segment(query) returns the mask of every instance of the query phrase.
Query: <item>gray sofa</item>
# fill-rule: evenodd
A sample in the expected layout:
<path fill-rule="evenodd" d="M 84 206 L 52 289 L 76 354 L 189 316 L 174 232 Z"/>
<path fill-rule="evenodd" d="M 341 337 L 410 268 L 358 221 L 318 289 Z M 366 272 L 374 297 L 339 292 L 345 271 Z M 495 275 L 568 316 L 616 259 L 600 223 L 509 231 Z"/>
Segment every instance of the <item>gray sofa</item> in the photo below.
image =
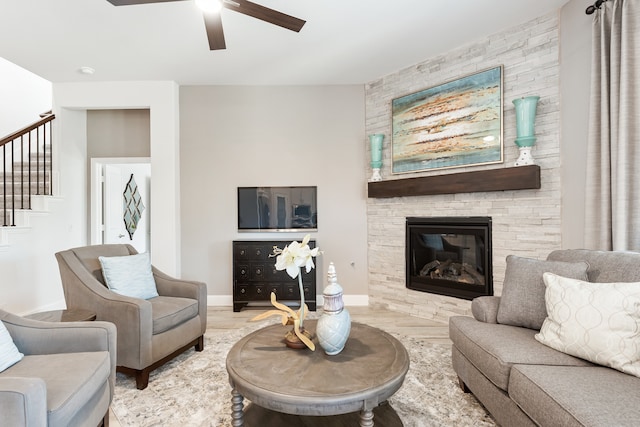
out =
<path fill-rule="evenodd" d="M 0 317 L 19 351 L 24 354 L 23 359 L 0 373 L 0 425 L 33 427 L 50 426 L 89 426 L 108 425 L 108 410 L 114 394 L 116 353 L 116 327 L 108 322 L 78 322 L 58 323 L 44 322 L 23 318 L 0 310 Z"/>
<path fill-rule="evenodd" d="M 531 289 L 519 289 L 511 284 L 510 298 L 507 291 L 507 277 L 523 279 L 536 273 L 531 271 L 509 272 L 509 258 L 502 297 L 480 297 L 472 301 L 472 316 L 456 316 L 451 318 L 449 324 L 454 369 L 464 390 L 472 392 L 492 415 L 498 424 L 505 426 L 640 426 L 640 378 L 557 351 L 538 342 L 534 337 L 541 327 L 530 302 L 536 298 Z M 574 263 L 587 262 L 586 280 L 600 283 L 623 282 L 640 282 L 640 254 L 636 253 L 577 250 L 557 250 L 548 255 L 547 262 Z M 504 320 L 506 312 L 512 313 L 509 321 Z M 505 323 L 528 324 L 529 328 Z M 517 303 L 513 295 L 519 295 L 521 302 Z M 544 282 L 539 280 L 539 285 L 544 287 Z"/>

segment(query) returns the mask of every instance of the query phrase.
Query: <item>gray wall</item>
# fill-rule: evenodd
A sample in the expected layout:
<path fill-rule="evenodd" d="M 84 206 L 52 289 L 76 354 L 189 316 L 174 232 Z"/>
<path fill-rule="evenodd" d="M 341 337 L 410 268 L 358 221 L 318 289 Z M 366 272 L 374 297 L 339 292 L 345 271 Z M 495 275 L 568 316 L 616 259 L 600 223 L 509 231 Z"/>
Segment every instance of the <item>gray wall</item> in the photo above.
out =
<path fill-rule="evenodd" d="M 304 233 L 237 233 L 236 191 L 238 186 L 271 186 L 314 185 L 318 187 L 318 232 L 312 234 L 323 253 L 317 260 L 318 293 L 321 293 L 329 261 L 336 263 L 339 281 L 348 295 L 367 295 L 366 164 L 364 122 L 364 86 L 349 86 L 288 87 L 186 86 L 180 87 L 181 143 L 180 159 L 181 171 L 181 189 L 182 277 L 206 281 L 209 294 L 228 298 L 212 300 L 215 304 L 229 303 L 232 290 L 232 262 L 231 243 L 233 239 L 265 238 L 302 239 Z"/>
<path fill-rule="evenodd" d="M 129 109 L 125 110 L 115 109 L 107 110 L 87 110 L 87 156 L 89 160 L 95 157 L 150 157 L 150 113 L 148 109 Z"/>

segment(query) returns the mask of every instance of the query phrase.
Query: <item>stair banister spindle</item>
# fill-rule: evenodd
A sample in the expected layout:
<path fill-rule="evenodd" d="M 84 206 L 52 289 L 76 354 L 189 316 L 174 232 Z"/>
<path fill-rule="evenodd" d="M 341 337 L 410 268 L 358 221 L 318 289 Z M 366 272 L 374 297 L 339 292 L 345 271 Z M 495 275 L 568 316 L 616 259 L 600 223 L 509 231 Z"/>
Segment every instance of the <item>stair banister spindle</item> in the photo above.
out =
<path fill-rule="evenodd" d="M 7 216 L 7 198 L 6 183 L 7 179 L 6 172 L 6 144 L 2 146 L 3 151 L 2 154 L 3 166 L 2 170 L 3 176 L 3 226 L 7 226 L 8 219 Z"/>
<path fill-rule="evenodd" d="M 15 150 L 15 144 L 12 143 L 10 148 L 11 150 L 11 160 L 10 165 L 11 163 L 11 225 L 15 227 L 15 160 L 14 156 Z M 5 208 L 6 210 L 6 205 Z"/>
<path fill-rule="evenodd" d="M 48 122 L 49 128 L 49 148 L 50 146 L 49 153 L 49 188 L 47 194 L 49 195 L 53 195 L 53 172 L 52 168 L 53 162 L 53 141 L 52 122 Z"/>
<path fill-rule="evenodd" d="M 46 125 L 43 125 L 43 135 L 44 133 L 43 140 L 43 194 L 48 195 L 46 177 L 46 167 L 47 157 L 46 152 L 47 152 L 46 148 L 47 140 L 47 130 Z"/>
<path fill-rule="evenodd" d="M 28 195 L 28 208 L 32 207 L 31 206 L 32 180 L 31 182 L 32 177 L 31 164 L 31 155 L 32 151 L 31 138 L 32 131 L 28 131 L 28 158 L 27 162 L 28 166 L 28 190 L 29 188 Z"/>
<path fill-rule="evenodd" d="M 40 140 L 41 142 L 40 135 L 40 127 L 39 127 L 37 128 L 36 129 L 36 142 L 37 140 L 36 149 L 36 195 L 40 195 Z"/>
<path fill-rule="evenodd" d="M 20 135 L 20 160 L 21 164 L 20 173 L 20 180 L 21 184 L 20 188 L 21 204 L 21 209 L 24 209 L 24 185 L 22 185 L 24 180 L 24 135 Z"/>

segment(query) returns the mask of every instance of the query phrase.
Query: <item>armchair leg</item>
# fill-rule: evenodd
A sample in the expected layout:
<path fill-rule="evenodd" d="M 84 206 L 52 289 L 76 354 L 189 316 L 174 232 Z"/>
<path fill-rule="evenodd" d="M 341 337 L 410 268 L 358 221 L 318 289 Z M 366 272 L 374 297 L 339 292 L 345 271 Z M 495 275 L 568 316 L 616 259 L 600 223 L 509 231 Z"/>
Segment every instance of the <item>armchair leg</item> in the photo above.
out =
<path fill-rule="evenodd" d="M 147 387 L 149 382 L 150 372 L 154 369 L 160 365 L 152 365 L 147 367 L 140 370 L 122 366 L 117 366 L 116 369 L 117 372 L 121 372 L 135 377 L 136 381 L 136 388 L 141 391 Z"/>
<path fill-rule="evenodd" d="M 139 370 L 123 366 L 117 366 L 115 371 L 124 373 L 128 375 L 134 375 L 136 379 L 136 385 L 137 389 L 142 390 L 146 388 L 149 382 L 150 372 L 161 366 L 165 363 L 194 346 L 195 351 L 202 351 L 204 348 L 204 336 L 202 335 L 191 342 L 180 348 L 169 355 L 147 367 Z"/>
<path fill-rule="evenodd" d="M 109 416 L 110 410 L 107 410 L 107 412 L 104 417 L 101 421 L 98 427 L 109 427 Z"/>
<path fill-rule="evenodd" d="M 142 390 L 146 388 L 148 386 L 150 373 L 151 369 L 148 367 L 141 370 L 137 370 L 135 375 L 136 379 L 136 387 L 138 390 Z"/>
<path fill-rule="evenodd" d="M 470 390 L 461 378 L 458 375 L 458 382 L 460 387 L 464 393 L 468 393 L 472 392 Z"/>
<path fill-rule="evenodd" d="M 195 351 L 199 352 L 203 351 L 204 347 L 204 337 L 203 335 L 198 338 L 196 343 L 194 347 Z"/>

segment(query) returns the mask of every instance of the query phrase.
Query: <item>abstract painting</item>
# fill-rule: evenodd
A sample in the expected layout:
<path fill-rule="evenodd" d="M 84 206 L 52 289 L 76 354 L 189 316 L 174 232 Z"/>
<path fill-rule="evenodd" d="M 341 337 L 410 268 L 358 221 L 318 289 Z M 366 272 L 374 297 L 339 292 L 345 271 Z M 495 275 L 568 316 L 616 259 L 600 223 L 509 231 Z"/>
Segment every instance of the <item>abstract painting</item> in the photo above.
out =
<path fill-rule="evenodd" d="M 503 162 L 502 113 L 502 65 L 392 100 L 392 173 L 402 173 Z"/>

